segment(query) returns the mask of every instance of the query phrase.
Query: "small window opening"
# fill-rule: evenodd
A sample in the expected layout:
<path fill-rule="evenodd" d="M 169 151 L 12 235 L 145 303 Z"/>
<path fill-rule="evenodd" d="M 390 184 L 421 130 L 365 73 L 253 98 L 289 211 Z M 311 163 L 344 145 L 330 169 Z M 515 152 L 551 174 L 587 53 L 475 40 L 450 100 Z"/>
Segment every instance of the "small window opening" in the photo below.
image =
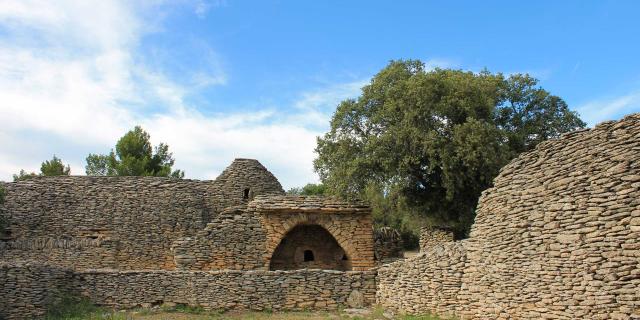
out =
<path fill-rule="evenodd" d="M 348 258 L 345 253 L 342 257 L 343 262 L 344 261 L 347 261 L 348 259 Z"/>
<path fill-rule="evenodd" d="M 250 190 L 251 189 L 247 188 L 245 189 L 244 190 L 243 195 L 243 199 L 249 199 Z"/>
<path fill-rule="evenodd" d="M 314 261 L 314 255 L 312 251 L 310 250 L 305 250 L 304 253 L 304 262 Z"/>

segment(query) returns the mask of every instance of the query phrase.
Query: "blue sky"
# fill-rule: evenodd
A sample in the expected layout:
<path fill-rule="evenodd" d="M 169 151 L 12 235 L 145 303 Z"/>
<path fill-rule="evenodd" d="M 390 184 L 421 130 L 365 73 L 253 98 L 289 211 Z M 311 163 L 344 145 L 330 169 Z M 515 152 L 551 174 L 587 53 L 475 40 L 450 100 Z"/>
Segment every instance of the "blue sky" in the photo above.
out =
<path fill-rule="evenodd" d="M 0 0 L 0 180 L 9 180 L 20 168 L 37 171 L 40 163 L 55 154 L 71 165 L 73 174 L 83 174 L 84 159 L 88 153 L 106 153 L 127 130 L 140 123 L 151 135 L 154 143 L 167 142 L 174 153 L 177 167 L 186 170 L 188 178 L 213 179 L 236 157 L 256 157 L 279 177 L 286 189 L 318 180 L 311 167 L 316 137 L 326 131 L 329 119 L 339 101 L 358 95 L 360 87 L 392 59 L 422 59 L 429 67 L 446 67 L 507 73 L 526 72 L 540 79 L 541 86 L 566 100 L 590 125 L 640 111 L 640 19 L 640 1 L 536 1 L 531 3 L 506 1 L 252 1 L 30 1 Z"/>

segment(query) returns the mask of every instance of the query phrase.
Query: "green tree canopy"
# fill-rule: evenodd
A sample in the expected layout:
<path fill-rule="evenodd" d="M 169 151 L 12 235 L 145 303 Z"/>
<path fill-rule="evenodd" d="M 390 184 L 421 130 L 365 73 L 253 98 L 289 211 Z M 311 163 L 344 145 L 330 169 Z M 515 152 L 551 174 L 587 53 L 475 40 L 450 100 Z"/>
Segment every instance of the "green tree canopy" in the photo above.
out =
<path fill-rule="evenodd" d="M 576 113 L 569 110 L 565 101 L 536 86 L 538 81 L 526 75 L 517 74 L 507 77 L 485 71 L 477 73 L 446 69 L 426 70 L 422 61 L 392 61 L 367 84 L 359 97 L 341 102 L 330 123 L 330 131 L 318 139 L 314 166 L 330 193 L 349 197 L 382 196 L 382 200 L 393 199 L 392 208 L 387 204 L 379 206 L 389 211 L 397 210 L 408 211 L 431 224 L 445 225 L 454 228 L 462 235 L 472 223 L 477 202 L 481 192 L 490 186 L 499 169 L 519 153 L 533 148 L 536 144 L 565 132 L 586 126 Z M 378 222 L 389 214 L 378 214 Z M 378 190 L 366 192 L 367 188 Z"/>
<path fill-rule="evenodd" d="M 52 160 L 47 160 L 41 164 L 41 175 L 46 176 L 53 176 L 70 175 L 70 169 L 69 165 L 64 165 L 61 159 L 58 158 L 54 155 Z"/>
<path fill-rule="evenodd" d="M 112 150 L 108 155 L 90 154 L 87 158 L 86 175 L 109 176 L 154 176 L 180 178 L 184 178 L 184 172 L 180 170 L 171 171 L 175 161 L 169 151 L 168 145 L 161 143 L 154 148 L 151 144 L 149 134 L 143 130 L 140 126 L 136 126 L 134 129 L 128 132 L 116 143 L 115 150 Z"/>
<path fill-rule="evenodd" d="M 40 171 L 39 175 L 34 172 L 28 172 L 24 170 L 20 170 L 19 174 L 13 174 L 13 181 L 21 181 L 33 178 L 39 176 L 53 176 L 70 175 L 70 169 L 69 165 L 65 165 L 60 158 L 53 154 L 53 159 L 42 162 Z"/>
<path fill-rule="evenodd" d="M 304 186 L 305 187 L 299 188 L 301 187 L 296 187 L 292 188 L 287 191 L 287 194 L 292 195 L 324 195 L 326 192 L 326 188 L 324 184 L 317 184 L 309 183 Z"/>

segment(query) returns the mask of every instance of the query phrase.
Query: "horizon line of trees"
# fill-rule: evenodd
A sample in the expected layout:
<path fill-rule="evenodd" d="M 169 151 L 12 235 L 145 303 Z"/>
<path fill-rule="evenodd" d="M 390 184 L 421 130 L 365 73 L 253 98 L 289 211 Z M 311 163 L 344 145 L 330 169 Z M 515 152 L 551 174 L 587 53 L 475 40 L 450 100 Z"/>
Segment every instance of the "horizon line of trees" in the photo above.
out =
<path fill-rule="evenodd" d="M 150 142 L 150 135 L 139 126 L 136 126 L 117 141 L 115 148 L 111 150 L 109 154 L 89 154 L 86 159 L 85 174 L 92 176 L 149 176 L 168 177 L 180 179 L 184 178 L 184 171 L 172 169 L 175 161 L 168 145 L 163 143 L 153 147 Z M 21 169 L 19 173 L 13 175 L 14 182 L 26 180 L 41 176 L 62 176 L 71 174 L 70 166 L 64 164 L 62 160 L 54 154 L 52 159 L 42 162 L 39 173 L 29 172 Z"/>

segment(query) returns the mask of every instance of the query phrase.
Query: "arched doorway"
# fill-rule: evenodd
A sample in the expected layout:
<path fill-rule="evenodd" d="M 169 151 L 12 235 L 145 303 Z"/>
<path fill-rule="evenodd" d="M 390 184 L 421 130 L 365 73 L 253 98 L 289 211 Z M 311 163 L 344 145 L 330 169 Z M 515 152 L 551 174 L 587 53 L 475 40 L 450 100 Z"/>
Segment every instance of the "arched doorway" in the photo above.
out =
<path fill-rule="evenodd" d="M 274 251 L 270 261 L 270 270 L 290 270 L 307 268 L 312 269 L 326 269 L 347 271 L 351 269 L 351 261 L 344 250 L 330 233 L 320 225 L 312 224 L 310 225 L 299 225 L 290 230 L 283 238 Z"/>

